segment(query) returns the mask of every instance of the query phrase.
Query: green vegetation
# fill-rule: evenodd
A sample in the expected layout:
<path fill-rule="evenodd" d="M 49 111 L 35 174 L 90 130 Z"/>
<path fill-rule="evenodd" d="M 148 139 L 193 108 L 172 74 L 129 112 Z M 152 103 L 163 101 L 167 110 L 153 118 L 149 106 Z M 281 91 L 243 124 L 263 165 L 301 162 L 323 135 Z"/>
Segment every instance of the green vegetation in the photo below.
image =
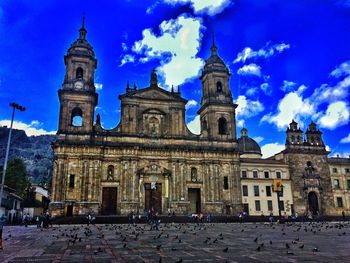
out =
<path fill-rule="evenodd" d="M 28 178 L 26 170 L 26 166 L 24 162 L 21 158 L 17 158 L 13 159 L 8 161 L 8 162 L 5 180 L 5 185 L 12 188 L 16 190 L 17 194 L 23 197 L 26 195 L 26 190 L 30 184 L 29 178 Z"/>

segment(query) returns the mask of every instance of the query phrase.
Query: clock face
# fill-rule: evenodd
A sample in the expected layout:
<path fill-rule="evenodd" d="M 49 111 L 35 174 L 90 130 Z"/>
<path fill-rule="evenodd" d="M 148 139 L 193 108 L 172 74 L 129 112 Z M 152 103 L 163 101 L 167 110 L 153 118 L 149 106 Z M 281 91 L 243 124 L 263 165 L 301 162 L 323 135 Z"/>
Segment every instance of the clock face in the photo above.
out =
<path fill-rule="evenodd" d="M 83 89 L 83 85 L 84 86 L 82 81 L 76 81 L 74 84 L 74 88 L 78 90 L 79 90 Z"/>

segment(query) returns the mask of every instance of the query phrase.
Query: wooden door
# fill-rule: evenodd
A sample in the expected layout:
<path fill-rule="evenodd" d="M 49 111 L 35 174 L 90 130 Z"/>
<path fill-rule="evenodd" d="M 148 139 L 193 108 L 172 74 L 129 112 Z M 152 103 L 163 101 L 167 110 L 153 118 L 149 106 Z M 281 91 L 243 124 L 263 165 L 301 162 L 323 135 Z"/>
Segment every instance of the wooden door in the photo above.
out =
<path fill-rule="evenodd" d="M 144 188 L 145 186 L 145 208 L 148 209 L 153 209 L 160 214 L 162 213 L 162 184 L 158 183 L 156 185 L 156 189 L 151 189 L 151 184 L 149 183 L 145 183 Z"/>
<path fill-rule="evenodd" d="M 103 187 L 102 196 L 102 209 L 101 211 L 102 215 L 114 215 L 116 214 L 117 204 L 117 187 Z"/>
<path fill-rule="evenodd" d="M 197 213 L 197 214 L 201 212 L 201 208 L 200 193 L 200 189 L 198 188 L 189 188 L 188 191 L 188 198 L 190 203 L 189 208 L 189 212 L 192 213 Z"/>

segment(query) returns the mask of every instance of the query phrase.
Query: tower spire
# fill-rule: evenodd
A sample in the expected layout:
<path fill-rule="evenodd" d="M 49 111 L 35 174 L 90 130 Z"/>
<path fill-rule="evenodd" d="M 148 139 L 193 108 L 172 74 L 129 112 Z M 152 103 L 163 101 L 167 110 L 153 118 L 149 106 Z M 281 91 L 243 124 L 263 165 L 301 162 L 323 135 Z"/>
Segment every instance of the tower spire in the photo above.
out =
<path fill-rule="evenodd" d="M 213 31 L 212 34 L 212 45 L 210 49 L 211 49 L 212 55 L 216 55 L 217 53 L 217 48 L 215 44 L 215 35 Z"/>
<path fill-rule="evenodd" d="M 82 26 L 79 30 L 79 39 L 81 39 L 85 40 L 86 38 L 87 30 L 86 32 L 85 25 L 85 15 L 83 15 L 82 20 Z"/>

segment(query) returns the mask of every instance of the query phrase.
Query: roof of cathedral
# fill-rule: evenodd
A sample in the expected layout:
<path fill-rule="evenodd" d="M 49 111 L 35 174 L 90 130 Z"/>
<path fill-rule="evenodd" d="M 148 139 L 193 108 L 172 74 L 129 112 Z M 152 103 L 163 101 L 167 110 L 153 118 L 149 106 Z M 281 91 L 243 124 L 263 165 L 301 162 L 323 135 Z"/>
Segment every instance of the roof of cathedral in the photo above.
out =
<path fill-rule="evenodd" d="M 95 54 L 93 48 L 88 42 L 86 39 L 87 30 L 85 28 L 85 17 L 83 17 L 82 22 L 82 26 L 79 30 L 79 38 L 75 41 L 72 43 L 67 52 L 67 56 L 68 55 L 87 56 L 95 58 Z"/>
<path fill-rule="evenodd" d="M 210 57 L 206 60 L 202 74 L 202 76 L 205 74 L 212 72 L 224 72 L 230 74 L 228 69 L 224 62 L 220 57 L 217 52 L 217 48 L 215 44 L 214 33 L 212 39 L 211 53 Z"/>
<path fill-rule="evenodd" d="M 134 88 L 130 88 L 129 82 L 127 83 L 126 92 L 125 94 L 121 94 L 119 97 L 120 99 L 126 97 L 132 97 L 136 98 L 149 100 L 150 99 L 154 100 L 175 101 L 179 101 L 186 104 L 187 100 L 181 97 L 181 94 L 179 86 L 175 92 L 173 87 L 172 86 L 171 91 L 168 91 L 158 86 L 158 82 L 156 70 L 152 70 L 150 81 L 150 86 L 141 89 L 137 89 L 136 84 L 134 84 Z"/>
<path fill-rule="evenodd" d="M 239 152 L 243 153 L 247 153 L 260 154 L 261 156 L 261 149 L 257 142 L 253 139 L 248 136 L 248 132 L 247 129 L 243 128 L 241 131 L 241 136 L 238 140 L 238 146 Z"/>

